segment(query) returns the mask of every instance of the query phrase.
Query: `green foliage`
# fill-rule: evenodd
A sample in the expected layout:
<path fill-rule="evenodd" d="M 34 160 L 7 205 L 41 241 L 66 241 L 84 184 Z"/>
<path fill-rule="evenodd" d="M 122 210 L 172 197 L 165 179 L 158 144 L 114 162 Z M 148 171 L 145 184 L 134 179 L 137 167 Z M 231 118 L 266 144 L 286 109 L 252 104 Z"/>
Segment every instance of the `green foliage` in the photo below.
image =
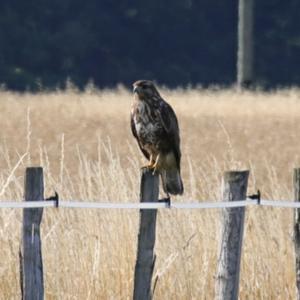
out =
<path fill-rule="evenodd" d="M 91 78 L 98 87 L 113 86 L 120 82 L 127 85 L 140 78 L 154 79 L 160 83 L 172 86 L 192 84 L 232 84 L 236 79 L 236 61 L 237 1 L 177 0 L 154 1 L 148 0 L 91 0 L 87 1 L 69 0 L 36 1 L 2 0 L 0 4 L 0 83 L 4 83 L 9 89 L 23 90 L 27 89 L 35 90 L 42 86 L 48 88 L 63 87 L 68 77 L 81 89 Z M 297 0 L 287 2 L 268 0 L 262 0 L 256 4 L 255 16 L 256 50 L 256 74 L 258 79 L 271 85 L 296 83 L 300 83 L 300 76 L 297 67 L 299 59 L 300 36 L 297 25 L 299 18 L 300 5 Z"/>

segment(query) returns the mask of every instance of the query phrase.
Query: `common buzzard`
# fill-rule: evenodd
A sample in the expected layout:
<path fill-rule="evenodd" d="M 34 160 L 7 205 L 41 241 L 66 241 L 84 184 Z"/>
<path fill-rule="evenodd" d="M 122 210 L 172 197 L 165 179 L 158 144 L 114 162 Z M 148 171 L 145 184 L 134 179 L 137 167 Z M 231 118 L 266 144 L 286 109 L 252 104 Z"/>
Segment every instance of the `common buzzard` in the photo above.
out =
<path fill-rule="evenodd" d="M 184 189 L 180 173 L 180 162 L 181 158 L 180 145 L 180 140 L 178 122 L 175 114 L 171 106 L 165 101 L 161 97 L 153 82 L 146 80 L 140 80 L 133 83 L 134 101 L 131 113 L 131 126 L 132 132 L 137 141 L 142 152 L 149 161 L 148 168 L 158 171 L 161 175 L 163 188 L 166 193 L 175 195 L 182 194 Z"/>

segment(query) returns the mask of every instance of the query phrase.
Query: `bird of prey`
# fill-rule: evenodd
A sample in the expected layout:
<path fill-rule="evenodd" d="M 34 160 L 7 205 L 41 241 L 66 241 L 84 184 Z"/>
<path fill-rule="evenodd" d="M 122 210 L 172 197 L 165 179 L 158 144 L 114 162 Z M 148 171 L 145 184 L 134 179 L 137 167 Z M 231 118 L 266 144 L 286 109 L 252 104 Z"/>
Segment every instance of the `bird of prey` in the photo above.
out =
<path fill-rule="evenodd" d="M 142 152 L 149 161 L 149 165 L 145 166 L 160 173 L 164 190 L 167 195 L 171 194 L 175 195 L 182 194 L 184 190 L 180 172 L 180 162 L 181 158 L 179 128 L 177 118 L 173 109 L 167 102 L 163 100 L 153 82 L 146 80 L 140 80 L 133 83 L 134 100 L 131 112 L 131 126 L 132 132 L 137 141 Z"/>

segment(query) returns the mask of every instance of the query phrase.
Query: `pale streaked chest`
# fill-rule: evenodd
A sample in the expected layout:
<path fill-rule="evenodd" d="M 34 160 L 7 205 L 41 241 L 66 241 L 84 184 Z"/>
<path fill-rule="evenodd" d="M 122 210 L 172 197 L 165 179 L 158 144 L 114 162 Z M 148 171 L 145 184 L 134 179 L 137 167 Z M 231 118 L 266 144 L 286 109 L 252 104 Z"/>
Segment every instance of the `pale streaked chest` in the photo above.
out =
<path fill-rule="evenodd" d="M 160 121 L 160 119 L 156 111 L 152 109 L 149 105 L 143 102 L 137 102 L 139 103 L 135 103 L 133 109 L 134 109 L 133 118 L 137 134 L 141 140 L 145 143 L 156 143 L 158 136 L 158 135 L 162 129 L 162 125 Z"/>

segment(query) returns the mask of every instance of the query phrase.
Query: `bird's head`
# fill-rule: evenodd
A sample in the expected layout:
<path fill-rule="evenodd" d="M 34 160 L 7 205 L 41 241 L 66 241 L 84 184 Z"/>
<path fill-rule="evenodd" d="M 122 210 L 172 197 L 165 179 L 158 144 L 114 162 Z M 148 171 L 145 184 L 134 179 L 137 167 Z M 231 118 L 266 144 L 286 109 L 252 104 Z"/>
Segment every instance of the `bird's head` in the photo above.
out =
<path fill-rule="evenodd" d="M 133 91 L 135 95 L 136 98 L 140 100 L 154 99 L 160 96 L 153 82 L 148 80 L 140 80 L 133 83 Z"/>

